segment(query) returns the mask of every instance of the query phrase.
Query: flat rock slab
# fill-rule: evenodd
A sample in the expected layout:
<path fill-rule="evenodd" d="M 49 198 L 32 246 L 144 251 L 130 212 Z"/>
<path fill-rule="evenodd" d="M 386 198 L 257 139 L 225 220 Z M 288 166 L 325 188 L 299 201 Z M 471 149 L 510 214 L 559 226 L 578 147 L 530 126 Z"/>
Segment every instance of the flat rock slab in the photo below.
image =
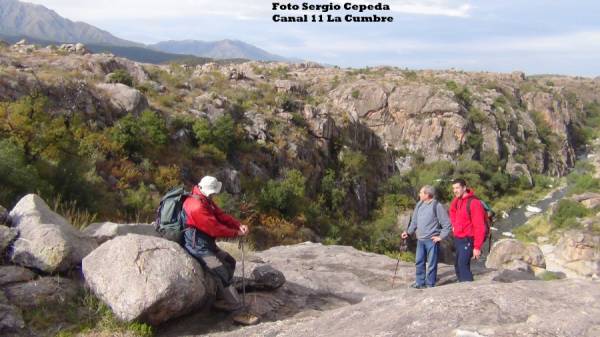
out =
<path fill-rule="evenodd" d="M 129 234 L 137 234 L 157 237 L 161 236 L 156 231 L 153 225 L 149 224 L 119 224 L 111 222 L 103 222 L 101 223 L 95 223 L 91 224 L 82 230 L 82 232 L 85 236 L 94 238 L 99 244 L 103 243 L 118 236 Z"/>
<path fill-rule="evenodd" d="M 299 318 L 266 323 L 233 331 L 209 335 L 222 337 L 275 336 L 281 337 L 302 336 L 337 336 L 341 337 L 386 336 L 485 336 L 503 337 L 524 336 L 597 336 L 600 331 L 600 288 L 598 282 L 580 280 L 562 280 L 558 281 L 524 281 L 507 284 L 503 283 L 483 283 L 479 282 L 463 283 L 422 290 L 400 289 L 370 296 L 361 303 L 321 313 L 318 317 Z"/>

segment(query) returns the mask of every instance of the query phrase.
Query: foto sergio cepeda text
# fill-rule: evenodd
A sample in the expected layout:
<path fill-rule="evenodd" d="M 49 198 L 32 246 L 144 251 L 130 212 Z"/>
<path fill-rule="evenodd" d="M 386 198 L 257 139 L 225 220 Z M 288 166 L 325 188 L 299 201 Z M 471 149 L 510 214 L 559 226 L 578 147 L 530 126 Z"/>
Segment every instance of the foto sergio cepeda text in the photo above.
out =
<path fill-rule="evenodd" d="M 390 11 L 389 5 L 381 3 L 373 4 L 362 4 L 344 3 L 343 5 L 334 3 L 322 4 L 313 4 L 305 3 L 299 4 L 272 2 L 272 10 L 277 11 L 311 11 L 325 13 L 342 10 L 349 11 L 356 11 L 360 13 L 368 11 Z M 389 16 L 383 16 L 375 14 L 369 15 L 359 15 L 347 14 L 343 16 L 339 16 L 330 14 L 320 14 L 286 15 L 276 14 L 272 16 L 274 22 L 393 22 L 393 17 Z"/>

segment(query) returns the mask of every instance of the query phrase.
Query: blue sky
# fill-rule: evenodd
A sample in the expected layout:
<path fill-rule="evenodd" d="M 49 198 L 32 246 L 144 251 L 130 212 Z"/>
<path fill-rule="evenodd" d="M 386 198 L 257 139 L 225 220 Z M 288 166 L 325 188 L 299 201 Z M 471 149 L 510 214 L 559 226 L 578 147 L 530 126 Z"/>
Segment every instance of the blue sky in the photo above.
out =
<path fill-rule="evenodd" d="M 539 0 L 517 1 L 391 0 L 382 2 L 390 5 L 391 11 L 381 15 L 393 15 L 394 23 L 276 23 L 272 21 L 272 1 L 224 0 L 220 1 L 194 0 L 125 0 L 118 2 L 111 0 L 28 0 L 48 7 L 69 19 L 90 23 L 123 38 L 145 43 L 152 43 L 164 40 L 198 39 L 203 40 L 238 39 L 255 45 L 275 54 L 347 67 L 390 65 L 415 69 L 445 69 L 449 68 L 507 72 L 520 69 L 528 74 L 551 73 L 590 76 L 600 76 L 600 5 L 599 1 L 543 1 Z M 353 3 L 378 3 L 374 1 L 360 0 Z M 330 3 L 328 1 L 307 1 L 314 4 Z M 300 4 L 304 1 L 293 1 Z"/>

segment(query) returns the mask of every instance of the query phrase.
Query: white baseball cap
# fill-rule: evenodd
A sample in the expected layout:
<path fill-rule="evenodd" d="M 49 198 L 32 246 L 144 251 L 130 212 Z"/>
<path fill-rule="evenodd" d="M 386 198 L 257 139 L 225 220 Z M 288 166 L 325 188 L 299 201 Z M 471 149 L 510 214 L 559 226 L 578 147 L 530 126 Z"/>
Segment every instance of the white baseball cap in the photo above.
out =
<path fill-rule="evenodd" d="M 216 194 L 220 193 L 222 185 L 223 184 L 214 177 L 210 176 L 204 176 L 198 184 L 199 187 L 201 191 L 204 195 L 208 197 L 212 194 Z"/>

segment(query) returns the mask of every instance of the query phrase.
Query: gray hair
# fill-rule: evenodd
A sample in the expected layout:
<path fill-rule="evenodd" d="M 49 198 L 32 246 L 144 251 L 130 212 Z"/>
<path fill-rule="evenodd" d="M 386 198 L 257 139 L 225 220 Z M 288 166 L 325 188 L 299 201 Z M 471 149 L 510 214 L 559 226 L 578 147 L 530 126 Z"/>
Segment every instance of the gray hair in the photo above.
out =
<path fill-rule="evenodd" d="M 435 196 L 436 191 L 434 187 L 430 185 L 424 185 L 421 189 L 424 193 L 428 194 L 431 198 L 434 198 Z"/>

